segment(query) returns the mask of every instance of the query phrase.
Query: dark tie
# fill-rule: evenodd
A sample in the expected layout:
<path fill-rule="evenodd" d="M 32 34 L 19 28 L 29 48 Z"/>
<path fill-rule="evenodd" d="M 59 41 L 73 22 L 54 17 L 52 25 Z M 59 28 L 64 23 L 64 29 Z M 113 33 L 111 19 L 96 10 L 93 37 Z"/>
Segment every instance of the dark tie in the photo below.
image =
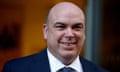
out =
<path fill-rule="evenodd" d="M 67 67 L 65 67 L 63 68 L 56 72 L 76 72 L 73 68 Z"/>

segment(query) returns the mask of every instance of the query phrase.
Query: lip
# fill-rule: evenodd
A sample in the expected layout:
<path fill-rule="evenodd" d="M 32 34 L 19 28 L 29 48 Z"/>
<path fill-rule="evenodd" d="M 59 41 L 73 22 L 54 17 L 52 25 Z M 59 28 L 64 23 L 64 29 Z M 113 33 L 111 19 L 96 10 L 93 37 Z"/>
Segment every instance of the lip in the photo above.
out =
<path fill-rule="evenodd" d="M 62 44 L 71 45 L 72 44 L 76 44 L 76 42 L 59 42 Z"/>
<path fill-rule="evenodd" d="M 77 42 L 60 42 L 60 43 L 64 49 L 65 48 L 67 50 L 71 50 L 75 47 L 76 43 Z"/>

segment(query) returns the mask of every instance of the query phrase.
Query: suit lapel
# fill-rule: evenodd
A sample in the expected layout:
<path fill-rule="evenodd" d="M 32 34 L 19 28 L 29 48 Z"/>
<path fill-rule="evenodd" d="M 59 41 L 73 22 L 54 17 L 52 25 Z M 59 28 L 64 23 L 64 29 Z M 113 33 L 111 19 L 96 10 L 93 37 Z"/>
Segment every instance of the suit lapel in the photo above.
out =
<path fill-rule="evenodd" d="M 33 61 L 30 67 L 31 67 L 29 72 L 50 72 L 49 61 L 48 62 L 47 50 L 44 50 L 44 51 L 40 53 L 35 56 L 34 55 Z"/>
<path fill-rule="evenodd" d="M 92 67 L 92 63 L 82 57 L 80 57 L 80 59 L 82 66 L 83 72 L 94 72 Z"/>
<path fill-rule="evenodd" d="M 40 53 L 35 55 L 33 58 L 32 62 L 29 66 L 29 70 L 28 68 L 29 71 L 27 72 L 50 72 L 49 59 L 48 61 L 47 50 L 46 48 L 44 51 Z M 84 72 L 92 72 L 93 71 L 90 66 L 91 65 L 88 61 L 81 57 L 80 56 L 80 61 L 82 65 L 83 71 Z"/>
<path fill-rule="evenodd" d="M 86 64 L 83 58 L 81 57 L 80 56 L 80 61 L 82 65 L 83 72 L 89 72 L 87 68 L 86 69 Z"/>

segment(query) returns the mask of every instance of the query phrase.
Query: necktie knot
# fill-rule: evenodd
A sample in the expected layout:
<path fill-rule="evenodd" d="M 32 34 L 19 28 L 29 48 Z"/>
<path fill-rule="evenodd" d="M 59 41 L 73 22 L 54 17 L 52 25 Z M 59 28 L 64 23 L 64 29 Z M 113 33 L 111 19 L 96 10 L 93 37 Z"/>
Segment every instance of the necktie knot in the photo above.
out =
<path fill-rule="evenodd" d="M 63 68 L 56 72 L 76 72 L 73 68 L 69 67 L 65 67 Z"/>

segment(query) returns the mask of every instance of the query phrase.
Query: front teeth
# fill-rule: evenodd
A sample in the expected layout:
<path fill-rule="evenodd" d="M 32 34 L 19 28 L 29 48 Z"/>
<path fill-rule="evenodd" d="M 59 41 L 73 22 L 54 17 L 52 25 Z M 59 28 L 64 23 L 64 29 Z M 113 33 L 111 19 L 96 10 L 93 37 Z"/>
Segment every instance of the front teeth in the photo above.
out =
<path fill-rule="evenodd" d="M 60 42 L 63 44 L 75 44 L 77 42 Z"/>

